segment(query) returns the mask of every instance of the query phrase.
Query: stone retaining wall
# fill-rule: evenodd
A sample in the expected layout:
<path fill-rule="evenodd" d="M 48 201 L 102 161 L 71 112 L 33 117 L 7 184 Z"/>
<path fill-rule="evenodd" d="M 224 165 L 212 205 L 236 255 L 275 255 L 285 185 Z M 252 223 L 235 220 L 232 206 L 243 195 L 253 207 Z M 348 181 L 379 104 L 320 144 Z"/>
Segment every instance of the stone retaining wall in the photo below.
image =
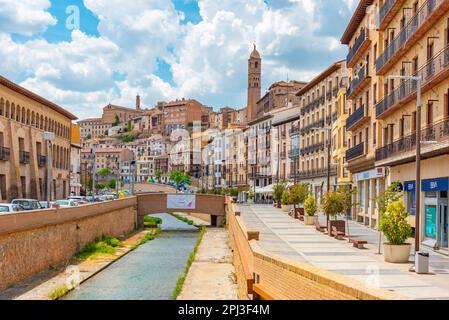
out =
<path fill-rule="evenodd" d="M 115 236 L 125 235 L 134 230 L 137 224 L 136 197 L 78 207 L 33 211 L 17 214 L 0 215 L 0 291 L 48 268 L 66 262 L 88 243 L 103 235 Z"/>

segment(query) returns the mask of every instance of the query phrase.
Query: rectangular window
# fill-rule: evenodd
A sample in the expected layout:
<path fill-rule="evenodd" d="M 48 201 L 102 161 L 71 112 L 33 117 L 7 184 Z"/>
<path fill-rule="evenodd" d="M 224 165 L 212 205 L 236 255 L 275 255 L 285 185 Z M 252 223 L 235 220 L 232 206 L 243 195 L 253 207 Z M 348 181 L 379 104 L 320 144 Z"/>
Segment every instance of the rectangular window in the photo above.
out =
<path fill-rule="evenodd" d="M 27 193 L 26 178 L 25 176 L 21 176 L 20 179 L 21 181 L 22 195 L 23 198 L 27 198 Z"/>
<path fill-rule="evenodd" d="M 373 145 L 376 145 L 377 143 L 377 124 L 375 121 L 373 124 Z"/>

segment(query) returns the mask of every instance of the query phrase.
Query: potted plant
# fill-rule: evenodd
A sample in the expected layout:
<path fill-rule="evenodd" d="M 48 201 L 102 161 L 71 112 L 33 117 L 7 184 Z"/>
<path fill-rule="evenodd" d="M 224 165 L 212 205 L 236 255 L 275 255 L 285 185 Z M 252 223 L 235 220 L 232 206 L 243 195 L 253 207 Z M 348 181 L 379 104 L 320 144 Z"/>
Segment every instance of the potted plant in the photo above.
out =
<path fill-rule="evenodd" d="M 296 185 L 291 188 L 290 192 L 291 198 L 291 202 L 294 206 L 294 215 L 295 219 L 299 219 L 299 216 L 304 216 L 304 208 L 302 207 L 309 195 L 309 185 L 307 184 L 302 184 L 300 185 Z M 295 206 L 300 205 L 300 208 Z"/>
<path fill-rule="evenodd" d="M 254 192 L 251 188 L 248 192 L 248 199 L 250 203 L 255 202 L 253 201 L 254 199 Z"/>
<path fill-rule="evenodd" d="M 329 192 L 324 195 L 322 201 L 322 205 L 321 205 L 323 212 L 328 218 L 328 233 L 332 238 L 332 228 L 336 227 L 337 231 L 341 232 L 346 233 L 345 220 L 338 220 L 337 216 L 344 213 L 346 209 L 345 203 L 346 199 L 343 194 L 344 193 L 338 192 Z M 332 217 L 335 220 L 331 220 Z"/>
<path fill-rule="evenodd" d="M 287 189 L 285 190 L 284 191 L 282 195 L 281 201 L 281 205 L 282 209 L 284 212 L 290 212 L 293 206 L 291 203 L 290 198 L 290 194 Z"/>
<path fill-rule="evenodd" d="M 279 210 L 282 206 L 281 203 L 283 194 L 286 189 L 286 187 L 284 183 L 283 183 L 280 182 L 273 186 L 273 195 L 275 199 L 277 204 L 277 208 L 279 208 Z"/>
<path fill-rule="evenodd" d="M 379 226 L 380 230 L 384 233 L 389 243 L 384 243 L 384 258 L 386 262 L 397 263 L 407 263 L 409 260 L 411 249 L 411 244 L 405 242 L 412 234 L 412 229 L 410 225 L 406 220 L 409 215 L 405 208 L 405 203 L 401 200 L 388 202 L 386 212 L 382 214 Z"/>
<path fill-rule="evenodd" d="M 318 207 L 316 203 L 315 199 L 313 196 L 309 196 L 305 202 L 304 207 L 306 215 L 305 218 L 305 224 L 308 225 L 315 225 L 318 219 L 318 216 L 316 216 L 317 210 L 318 212 Z"/>

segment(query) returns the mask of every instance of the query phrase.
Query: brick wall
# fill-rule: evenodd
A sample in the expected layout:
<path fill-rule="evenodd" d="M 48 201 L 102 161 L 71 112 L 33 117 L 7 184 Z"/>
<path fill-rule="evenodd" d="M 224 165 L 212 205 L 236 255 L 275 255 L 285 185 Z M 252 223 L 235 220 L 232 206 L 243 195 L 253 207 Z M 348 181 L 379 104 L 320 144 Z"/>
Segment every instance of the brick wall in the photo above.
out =
<path fill-rule="evenodd" d="M 0 291 L 35 274 L 46 270 L 50 267 L 66 262 L 88 243 L 103 235 L 116 236 L 125 235 L 131 232 L 136 227 L 136 198 L 125 199 L 79 207 L 26 212 L 26 213 L 7 215 L 0 215 Z"/>
<path fill-rule="evenodd" d="M 239 292 L 239 298 L 248 298 L 248 294 L 254 293 L 263 299 L 270 300 L 352 300 L 356 299 L 365 300 L 383 300 L 402 299 L 402 297 L 394 293 L 382 290 L 367 288 L 363 283 L 348 277 L 340 275 L 300 262 L 274 255 L 261 248 L 258 239 L 258 232 L 254 230 L 247 230 L 238 213 L 235 213 L 233 204 L 228 204 L 228 225 L 231 245 L 233 250 L 235 267 Z"/>

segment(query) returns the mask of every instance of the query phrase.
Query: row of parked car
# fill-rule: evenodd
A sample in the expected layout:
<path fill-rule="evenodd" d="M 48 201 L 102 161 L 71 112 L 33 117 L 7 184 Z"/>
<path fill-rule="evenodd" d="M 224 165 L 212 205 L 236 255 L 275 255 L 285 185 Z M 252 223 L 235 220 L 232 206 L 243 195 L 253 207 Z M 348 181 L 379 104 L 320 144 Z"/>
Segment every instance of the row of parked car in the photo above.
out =
<path fill-rule="evenodd" d="M 10 204 L 6 204 L 0 203 L 0 214 L 11 213 L 26 211 L 46 209 L 56 207 L 66 208 L 79 206 L 97 202 L 101 202 L 108 201 L 116 199 L 116 194 L 104 194 L 106 195 L 84 196 L 71 196 L 64 200 L 58 200 L 50 202 L 44 201 L 40 201 L 32 199 L 17 199 L 13 200 Z"/>

